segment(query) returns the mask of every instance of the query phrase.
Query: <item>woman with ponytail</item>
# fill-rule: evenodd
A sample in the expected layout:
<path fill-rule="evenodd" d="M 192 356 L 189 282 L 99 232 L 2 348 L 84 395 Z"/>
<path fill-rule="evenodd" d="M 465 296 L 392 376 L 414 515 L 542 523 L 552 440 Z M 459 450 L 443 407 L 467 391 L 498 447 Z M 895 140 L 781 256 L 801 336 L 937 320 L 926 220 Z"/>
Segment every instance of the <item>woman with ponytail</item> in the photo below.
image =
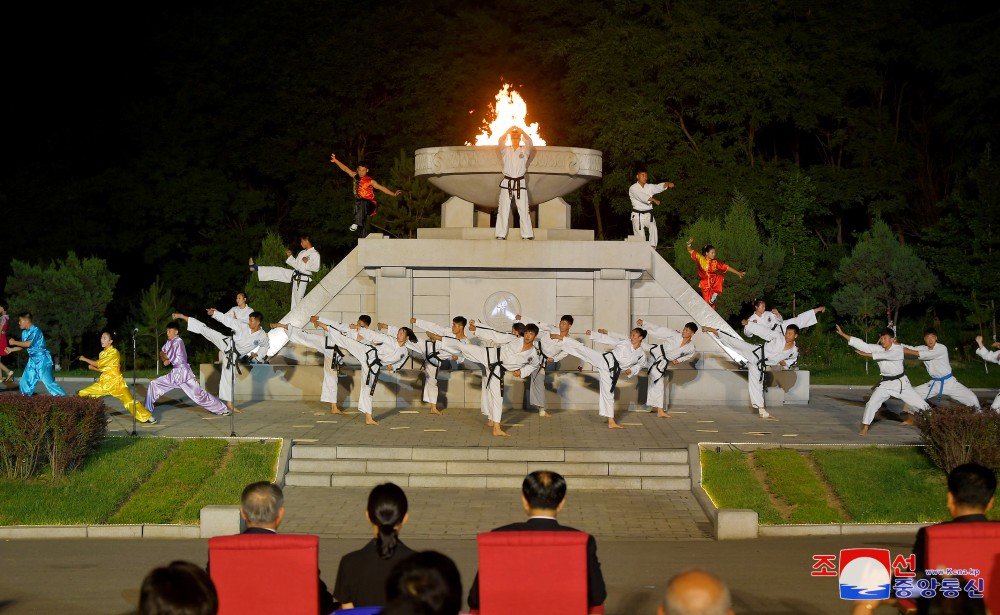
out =
<path fill-rule="evenodd" d="M 408 503 L 403 489 L 392 483 L 384 483 L 373 488 L 369 495 L 365 517 L 373 525 L 374 538 L 360 550 L 349 553 L 341 559 L 334 590 L 334 598 L 342 603 L 342 609 L 365 606 L 384 606 L 386 602 L 385 584 L 390 572 L 395 565 L 415 552 L 399 540 L 399 530 L 408 518 Z"/>

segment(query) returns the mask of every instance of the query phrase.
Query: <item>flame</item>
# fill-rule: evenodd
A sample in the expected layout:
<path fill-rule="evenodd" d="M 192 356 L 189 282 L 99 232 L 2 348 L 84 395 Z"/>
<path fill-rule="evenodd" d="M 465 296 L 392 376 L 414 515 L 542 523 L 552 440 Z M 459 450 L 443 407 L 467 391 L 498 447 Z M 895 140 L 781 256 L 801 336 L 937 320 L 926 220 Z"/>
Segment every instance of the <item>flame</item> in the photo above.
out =
<path fill-rule="evenodd" d="M 475 145 L 479 146 L 488 145 L 498 145 L 500 137 L 512 126 L 518 126 L 529 136 L 535 146 L 543 146 L 547 144 L 539 135 L 537 122 L 527 125 L 525 119 L 527 112 L 527 104 L 516 90 L 511 89 L 511 85 L 505 83 L 496 96 L 496 104 L 490 107 L 494 119 L 488 123 L 486 119 L 482 120 L 485 127 L 483 132 L 477 135 Z"/>

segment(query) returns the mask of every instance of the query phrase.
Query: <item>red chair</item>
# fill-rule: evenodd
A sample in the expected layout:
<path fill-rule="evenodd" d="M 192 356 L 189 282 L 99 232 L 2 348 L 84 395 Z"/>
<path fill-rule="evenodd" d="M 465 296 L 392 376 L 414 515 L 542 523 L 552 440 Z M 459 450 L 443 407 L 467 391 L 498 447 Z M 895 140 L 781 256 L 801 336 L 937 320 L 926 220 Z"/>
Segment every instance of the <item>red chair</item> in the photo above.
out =
<path fill-rule="evenodd" d="M 319 610 L 318 563 L 318 537 L 311 535 L 284 535 L 243 534 L 209 538 L 210 575 L 218 593 L 220 615 L 278 614 L 285 615 L 317 615 Z"/>
<path fill-rule="evenodd" d="M 953 569 L 976 569 L 980 571 L 979 577 L 964 575 L 962 587 L 964 593 L 965 583 L 976 578 L 983 578 L 983 594 L 986 607 L 993 613 L 1000 613 L 1000 523 L 976 522 L 972 523 L 947 523 L 926 527 L 925 565 L 928 570 Z M 916 612 L 916 603 L 912 600 L 900 600 L 900 609 L 904 612 Z"/>
<path fill-rule="evenodd" d="M 603 605 L 588 611 L 587 598 L 587 543 L 589 535 L 583 532 L 565 531 L 544 532 L 540 531 L 483 532 L 477 536 L 479 551 L 479 612 L 483 615 L 582 615 L 588 613 L 604 613 Z"/>

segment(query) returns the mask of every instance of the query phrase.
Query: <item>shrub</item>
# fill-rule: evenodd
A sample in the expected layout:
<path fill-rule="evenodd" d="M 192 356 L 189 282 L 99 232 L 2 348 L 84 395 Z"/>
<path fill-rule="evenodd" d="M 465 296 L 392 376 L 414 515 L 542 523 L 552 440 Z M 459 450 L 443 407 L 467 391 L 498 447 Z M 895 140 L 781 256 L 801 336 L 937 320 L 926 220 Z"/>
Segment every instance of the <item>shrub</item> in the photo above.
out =
<path fill-rule="evenodd" d="M 1000 413 L 990 408 L 979 410 L 971 407 L 941 406 L 918 414 L 916 421 L 925 445 L 925 451 L 935 464 L 947 473 L 957 466 L 965 463 L 974 462 L 994 470 L 1000 469 Z"/>
<path fill-rule="evenodd" d="M 0 398 L 0 467 L 8 479 L 28 480 L 47 462 L 55 478 L 78 466 L 84 458 L 104 437 L 106 430 L 106 408 L 101 400 L 88 398 L 40 396 L 34 397 L 9 396 Z"/>

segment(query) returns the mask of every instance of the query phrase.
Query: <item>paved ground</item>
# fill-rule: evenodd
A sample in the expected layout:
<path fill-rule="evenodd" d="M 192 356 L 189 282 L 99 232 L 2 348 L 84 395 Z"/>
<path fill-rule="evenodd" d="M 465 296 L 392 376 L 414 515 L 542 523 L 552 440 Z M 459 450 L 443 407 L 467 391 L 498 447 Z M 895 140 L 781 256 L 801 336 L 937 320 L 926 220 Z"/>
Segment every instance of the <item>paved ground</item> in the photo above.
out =
<path fill-rule="evenodd" d="M 671 419 L 657 419 L 648 413 L 630 412 L 618 416 L 627 429 L 611 432 L 593 411 L 566 411 L 544 420 L 532 412 L 515 410 L 504 413 L 512 438 L 491 438 L 477 409 L 455 409 L 438 418 L 420 408 L 413 411 L 375 410 L 380 427 L 365 427 L 361 415 L 329 416 L 326 403 L 249 402 L 234 420 L 212 416 L 186 401 L 165 401 L 154 410 L 160 424 L 137 426 L 141 435 L 204 436 L 283 437 L 321 444 L 620 449 L 685 447 L 692 442 L 815 444 L 915 444 L 918 433 L 887 416 L 876 422 L 868 439 L 856 435 L 868 387 L 813 387 L 810 405 L 772 408 L 779 421 L 758 420 L 748 409 L 718 406 L 676 408 Z M 850 608 L 838 599 L 835 579 L 809 577 L 813 554 L 834 553 L 842 548 L 871 546 L 909 553 L 911 536 L 764 539 L 742 542 L 716 542 L 709 539 L 709 523 L 689 492 L 574 492 L 571 486 L 562 521 L 595 534 L 609 591 L 608 615 L 653 613 L 665 581 L 678 570 L 697 565 L 720 573 L 732 586 L 738 613 L 847 613 Z M 135 604 L 142 576 L 152 567 L 176 559 L 205 560 L 205 541 L 91 540 L 5 541 L 0 548 L 0 613 L 125 613 Z M 475 533 L 522 518 L 518 493 L 501 490 L 410 490 L 411 518 L 402 535 L 411 547 L 438 549 L 457 559 L 467 586 L 475 570 Z M 340 556 L 361 546 L 369 536 L 363 515 L 367 489 L 288 488 L 285 531 L 320 534 L 323 577 L 332 586 Z M 130 416 L 119 410 L 110 417 L 109 432 L 126 435 L 132 428 Z M 72 393 L 88 382 L 63 384 Z"/>

